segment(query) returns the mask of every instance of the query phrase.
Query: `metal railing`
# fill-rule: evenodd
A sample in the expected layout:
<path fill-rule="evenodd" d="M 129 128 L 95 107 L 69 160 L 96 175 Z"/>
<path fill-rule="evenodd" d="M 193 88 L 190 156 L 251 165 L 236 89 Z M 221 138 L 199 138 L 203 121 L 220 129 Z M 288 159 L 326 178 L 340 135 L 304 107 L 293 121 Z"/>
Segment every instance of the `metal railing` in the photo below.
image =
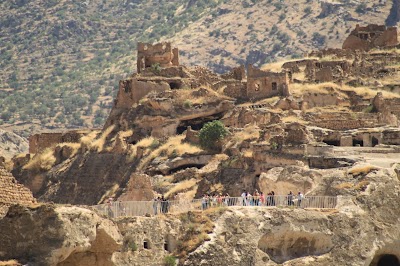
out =
<path fill-rule="evenodd" d="M 118 201 L 110 203 L 92 206 L 99 213 L 107 216 L 113 218 L 124 216 L 137 216 L 154 215 L 170 213 L 178 213 L 196 210 L 205 210 L 209 208 L 222 207 L 232 207 L 236 206 L 249 207 L 270 207 L 295 208 L 335 209 L 339 199 L 335 196 L 306 196 L 300 200 L 295 196 L 291 197 L 286 195 L 275 195 L 273 196 L 266 196 L 265 198 L 257 197 L 249 197 L 245 198 L 239 197 L 212 198 L 206 199 L 182 200 L 164 201 Z"/>

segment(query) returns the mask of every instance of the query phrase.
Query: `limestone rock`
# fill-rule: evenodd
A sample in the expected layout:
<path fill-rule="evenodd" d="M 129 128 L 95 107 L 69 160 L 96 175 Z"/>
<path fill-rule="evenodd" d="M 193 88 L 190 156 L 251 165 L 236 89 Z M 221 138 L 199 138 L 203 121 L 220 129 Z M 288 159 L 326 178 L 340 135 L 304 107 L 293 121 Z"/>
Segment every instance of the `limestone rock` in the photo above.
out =
<path fill-rule="evenodd" d="M 76 207 L 58 207 L 46 204 L 33 207 L 24 207 L 20 205 L 13 205 L 9 210 L 7 214 L 0 222 L 0 230 L 2 233 L 2 243 L 0 246 L 0 260 L 15 259 L 25 264 L 34 265 L 114 265 L 111 261 L 112 254 L 121 247 L 121 236 L 117 227 L 113 222 L 103 219 L 93 212 L 87 209 Z"/>

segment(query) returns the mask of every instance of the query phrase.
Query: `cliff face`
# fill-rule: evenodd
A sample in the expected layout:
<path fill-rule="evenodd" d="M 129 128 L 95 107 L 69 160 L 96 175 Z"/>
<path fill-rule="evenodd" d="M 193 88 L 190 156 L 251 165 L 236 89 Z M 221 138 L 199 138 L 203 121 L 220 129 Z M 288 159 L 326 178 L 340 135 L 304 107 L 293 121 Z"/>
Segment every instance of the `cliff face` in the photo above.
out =
<path fill-rule="evenodd" d="M 37 265 L 161 265 L 166 256 L 180 253 L 182 265 L 324 265 L 388 265 L 383 263 L 400 261 L 400 208 L 398 202 L 400 191 L 400 181 L 394 171 L 376 170 L 366 175 L 349 177 L 347 181 L 354 179 L 362 179 L 369 184 L 364 189 L 343 192 L 349 196 L 340 198 L 336 210 L 325 211 L 252 207 L 234 207 L 218 209 L 211 209 L 206 212 L 150 217 L 122 218 L 112 222 L 89 210 L 76 207 L 59 207 L 48 205 L 30 208 L 13 205 L 4 219 L 0 220 L 0 230 L 3 234 L 0 249 L 0 259 L 7 260 L 16 259 L 23 263 L 31 263 Z M 208 228 L 208 235 L 202 238 L 199 246 L 193 246 L 190 239 L 209 219 L 215 225 Z M 329 184 L 337 188 L 349 187 L 333 182 Z M 182 251 L 186 246 L 190 252 L 186 255 Z M 199 216 L 208 217 L 205 220 Z"/>

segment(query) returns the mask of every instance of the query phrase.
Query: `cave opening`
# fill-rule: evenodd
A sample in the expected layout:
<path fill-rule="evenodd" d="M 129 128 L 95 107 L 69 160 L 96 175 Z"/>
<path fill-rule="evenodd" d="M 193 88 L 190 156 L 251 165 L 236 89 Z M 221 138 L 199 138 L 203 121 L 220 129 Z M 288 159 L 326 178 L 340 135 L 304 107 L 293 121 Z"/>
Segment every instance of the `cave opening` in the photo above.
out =
<path fill-rule="evenodd" d="M 324 143 L 331 146 L 340 146 L 340 140 L 323 140 Z"/>
<path fill-rule="evenodd" d="M 210 116 L 202 117 L 197 118 L 189 120 L 185 120 L 181 121 L 176 130 L 176 132 L 179 136 L 180 135 L 186 131 L 188 126 L 190 126 L 192 130 L 196 130 L 197 131 L 202 129 L 202 128 L 206 123 L 221 119 L 223 117 L 224 113 L 222 112 L 223 113 L 218 113 Z"/>
<path fill-rule="evenodd" d="M 353 145 L 354 147 L 357 146 L 363 147 L 363 141 L 361 140 L 353 139 Z"/>
<path fill-rule="evenodd" d="M 400 266 L 400 262 L 396 255 L 390 254 L 385 254 L 381 256 L 377 262 L 376 266 Z"/>
<path fill-rule="evenodd" d="M 185 169 L 194 167 L 200 169 L 206 165 L 204 164 L 186 164 L 169 170 L 169 174 L 173 174 L 181 170 L 184 170 Z"/>
<path fill-rule="evenodd" d="M 372 137 L 372 147 L 374 147 L 379 144 L 379 142 L 377 138 L 376 137 Z"/>
<path fill-rule="evenodd" d="M 170 89 L 173 89 L 171 90 L 176 89 L 180 89 L 182 85 L 181 83 L 177 82 L 169 82 Z"/>

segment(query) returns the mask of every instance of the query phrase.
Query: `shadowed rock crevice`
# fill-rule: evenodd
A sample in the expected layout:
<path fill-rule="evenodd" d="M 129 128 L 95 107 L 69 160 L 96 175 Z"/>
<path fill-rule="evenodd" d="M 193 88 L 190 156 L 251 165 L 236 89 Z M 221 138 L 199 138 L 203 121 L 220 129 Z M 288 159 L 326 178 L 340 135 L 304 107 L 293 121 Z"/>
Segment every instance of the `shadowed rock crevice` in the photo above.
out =
<path fill-rule="evenodd" d="M 276 233 L 270 234 L 266 234 L 258 241 L 258 248 L 269 255 L 271 259 L 277 263 L 280 263 L 297 258 L 313 255 L 321 255 L 329 252 L 333 247 L 333 245 L 331 237 L 321 233 L 317 233 L 293 231 L 279 231 Z"/>

